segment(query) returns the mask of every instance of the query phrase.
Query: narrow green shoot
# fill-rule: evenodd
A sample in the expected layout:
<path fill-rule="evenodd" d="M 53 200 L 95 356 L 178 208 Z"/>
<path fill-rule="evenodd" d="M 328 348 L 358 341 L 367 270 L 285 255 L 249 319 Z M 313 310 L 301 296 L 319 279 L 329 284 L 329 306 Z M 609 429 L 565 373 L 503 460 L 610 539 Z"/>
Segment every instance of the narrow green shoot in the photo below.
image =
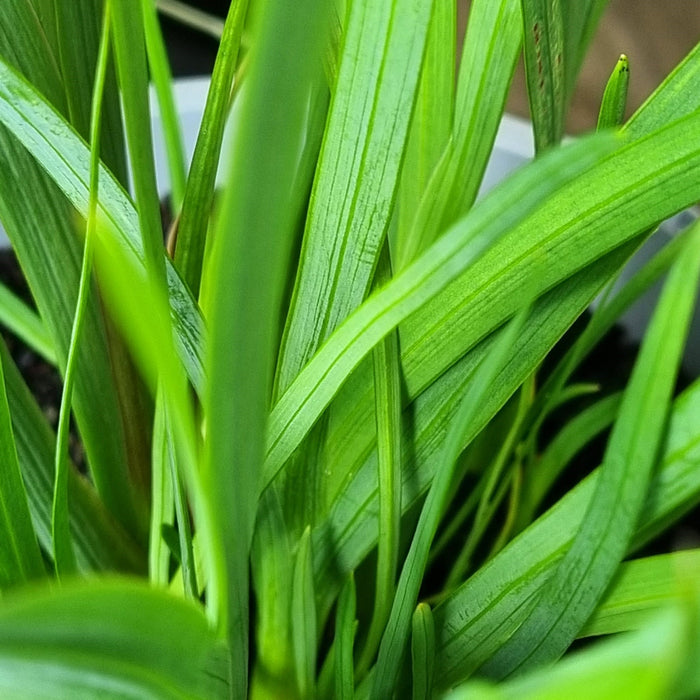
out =
<path fill-rule="evenodd" d="M 430 606 L 426 603 L 420 603 L 414 611 L 412 619 L 411 650 L 413 689 L 412 694 L 413 700 L 429 700 L 432 696 L 432 679 L 434 667 L 435 639 L 434 623 Z"/>
<path fill-rule="evenodd" d="M 195 298 L 199 296 L 200 283 L 208 226 L 213 201 L 216 175 L 228 112 L 229 101 L 237 65 L 242 33 L 248 7 L 248 0 L 234 0 L 230 5 L 212 75 L 211 82 L 184 194 L 175 247 L 175 263 L 183 278 Z"/>
<path fill-rule="evenodd" d="M 314 696 L 318 636 L 314 590 L 310 528 L 307 527 L 299 542 L 293 573 L 291 614 L 292 618 L 292 636 L 297 686 L 300 698 L 310 698 Z"/>
<path fill-rule="evenodd" d="M 95 230 L 97 223 L 98 186 L 99 178 L 101 115 L 103 94 L 109 54 L 111 15 L 111 0 L 105 1 L 102 33 L 95 76 L 90 124 L 90 198 L 78 295 L 65 373 L 57 430 L 55 457 L 55 481 L 52 511 L 52 527 L 54 563 L 57 575 L 61 578 L 76 571 L 76 564 L 70 532 L 68 494 L 68 447 L 72 394 L 77 366 L 78 351 L 92 278 L 92 264 Z"/>
<path fill-rule="evenodd" d="M 358 677 L 362 677 L 373 660 L 391 609 L 396 584 L 401 512 L 401 452 L 402 408 L 400 379 L 400 359 L 397 333 L 394 331 L 386 336 L 375 348 L 372 355 L 375 387 L 375 412 L 377 428 L 378 475 L 379 491 L 379 528 L 377 552 L 377 571 L 373 611 L 369 630 L 357 668 Z M 386 244 L 379 263 L 375 284 L 380 287 L 391 278 L 391 269 Z"/>
<path fill-rule="evenodd" d="M 293 214 L 293 184 L 298 168 L 298 138 L 304 133 L 309 94 L 322 74 L 320 36 L 325 34 L 325 14 L 310 0 L 292 4 L 267 1 L 260 6 L 257 34 L 241 108 L 241 125 L 234 140 L 228 186 L 222 203 L 206 273 L 215 292 L 205 307 L 210 331 L 207 372 L 208 384 L 203 403 L 207 428 L 201 472 L 207 491 L 212 497 L 216 531 L 222 545 L 214 584 L 224 597 L 219 600 L 218 628 L 229 643 L 234 696 L 245 697 L 248 684 L 249 562 L 257 508 L 282 297 L 297 223 Z"/>
<path fill-rule="evenodd" d="M 528 309 L 522 311 L 506 326 L 491 352 L 477 368 L 462 400 L 461 406 L 450 427 L 442 449 L 441 467 L 437 472 L 423 506 L 410 549 L 403 566 L 390 616 L 380 646 L 371 698 L 379 699 L 388 697 L 397 680 L 403 655 L 409 638 L 412 612 L 417 600 L 432 541 L 443 513 L 458 456 L 463 448 L 464 435 L 468 433 L 493 380 L 506 363 L 512 345 L 527 317 Z"/>
<path fill-rule="evenodd" d="M 547 446 L 539 458 L 531 465 L 525 483 L 517 530 L 522 529 L 530 523 L 545 496 L 576 454 L 597 435 L 610 426 L 615 420 L 620 404 L 621 395 L 617 393 L 600 400 L 577 414 L 561 430 Z"/>
<path fill-rule="evenodd" d="M 172 210 L 178 213 L 184 197 L 186 177 L 186 167 L 183 142 L 172 89 L 172 79 L 166 50 L 157 15 L 155 0 L 141 0 L 145 41 L 151 78 L 156 92 L 160 113 L 170 178 Z"/>
<path fill-rule="evenodd" d="M 355 696 L 354 691 L 354 668 L 353 649 L 356 627 L 356 595 L 354 575 L 350 574 L 341 590 L 337 605 L 333 651 L 334 655 L 335 699 L 340 700 L 353 700 Z"/>
<path fill-rule="evenodd" d="M 625 54 L 621 54 L 607 83 L 602 100 L 597 125 L 597 129 L 613 127 L 618 127 L 623 123 L 627 101 L 627 96 L 630 77 L 629 60 Z"/>
<path fill-rule="evenodd" d="M 172 527 L 174 523 L 174 503 L 173 488 L 169 468 L 171 460 L 170 445 L 166 435 L 165 405 L 161 387 L 157 398 L 153 426 L 152 451 L 151 517 L 149 540 L 149 579 L 155 586 L 168 586 L 170 579 L 170 552 L 162 536 L 162 526 Z"/>
<path fill-rule="evenodd" d="M 531 376 L 520 390 L 516 415 L 512 425 L 497 453 L 495 458 L 485 473 L 485 483 L 480 496 L 474 520 L 462 550 L 452 566 L 446 584 L 447 591 L 451 589 L 461 581 L 470 566 L 473 554 L 488 526 L 504 491 L 499 487 L 503 482 L 502 476 L 504 471 L 513 458 L 514 451 L 521 437 L 522 426 L 534 392 L 534 376 Z M 511 483 L 511 474 L 508 473 L 505 480 Z"/>
<path fill-rule="evenodd" d="M 146 269 L 155 284 L 154 289 L 166 290 L 166 272 L 163 239 L 154 163 L 148 90 L 148 71 L 142 10 L 139 3 L 128 0 L 113 0 L 113 21 L 112 30 L 117 69 L 122 92 L 124 118 L 129 156 L 131 161 L 136 208 L 138 215 Z"/>

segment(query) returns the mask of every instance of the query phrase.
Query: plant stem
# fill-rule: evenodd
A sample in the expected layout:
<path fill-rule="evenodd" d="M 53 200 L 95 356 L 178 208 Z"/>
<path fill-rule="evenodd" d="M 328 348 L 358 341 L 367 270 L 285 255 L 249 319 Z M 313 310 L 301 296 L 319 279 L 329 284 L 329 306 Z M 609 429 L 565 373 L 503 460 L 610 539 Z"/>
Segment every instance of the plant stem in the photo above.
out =
<path fill-rule="evenodd" d="M 52 510 L 52 532 L 56 573 L 60 577 L 74 572 L 76 568 L 75 555 L 72 546 L 69 522 L 68 495 L 68 445 L 72 394 L 75 377 L 80 339 L 85 317 L 90 286 L 94 240 L 97 215 L 99 171 L 99 152 L 102 104 L 109 52 L 111 0 L 105 1 L 103 24 L 92 102 L 90 136 L 90 195 L 84 249 L 76 308 L 72 329 L 59 415 L 55 456 L 55 480 Z"/>

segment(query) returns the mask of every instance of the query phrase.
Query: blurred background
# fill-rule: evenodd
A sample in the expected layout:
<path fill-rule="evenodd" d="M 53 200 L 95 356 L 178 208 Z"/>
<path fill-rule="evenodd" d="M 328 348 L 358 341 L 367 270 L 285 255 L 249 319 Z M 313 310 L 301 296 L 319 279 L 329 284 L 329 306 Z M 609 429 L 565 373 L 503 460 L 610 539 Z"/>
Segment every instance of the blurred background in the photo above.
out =
<path fill-rule="evenodd" d="M 611 0 L 588 54 L 571 107 L 568 130 L 570 134 L 592 129 L 596 123 L 600 100 L 606 81 L 620 53 L 627 53 L 631 67 L 631 80 L 629 98 L 629 114 L 638 107 L 668 72 L 700 39 L 700 0 Z M 162 9 L 171 8 L 161 13 L 164 30 L 168 38 L 173 68 L 176 75 L 203 75 L 211 72 L 218 42 L 213 36 L 227 11 L 230 0 L 158 0 Z M 528 117 L 527 98 L 522 68 L 518 68 L 508 108 L 511 113 L 524 117 Z M 189 7 L 203 12 L 201 30 L 188 29 L 172 17 L 178 11 Z M 459 33 L 463 34 L 471 0 L 459 0 Z"/>

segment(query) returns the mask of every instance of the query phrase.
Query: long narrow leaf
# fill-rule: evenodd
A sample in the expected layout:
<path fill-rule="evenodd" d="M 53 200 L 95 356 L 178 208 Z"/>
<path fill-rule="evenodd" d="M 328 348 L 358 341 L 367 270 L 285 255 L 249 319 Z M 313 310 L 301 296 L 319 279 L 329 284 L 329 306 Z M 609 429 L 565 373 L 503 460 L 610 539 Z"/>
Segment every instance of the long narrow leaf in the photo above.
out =
<path fill-rule="evenodd" d="M 609 139 L 597 136 L 555 153 L 532 168 L 523 170 L 478 207 L 460 224 L 455 226 L 414 263 L 394 278 L 388 285 L 365 302 L 334 334 L 304 369 L 273 409 L 270 420 L 264 481 L 267 485 L 308 432 L 349 374 L 358 364 L 364 355 L 389 331 L 445 288 L 471 264 L 481 256 L 508 230 L 532 213 L 544 197 L 598 161 L 612 147 Z M 494 220 L 494 211 L 497 207 L 500 216 Z M 507 196 L 508 206 L 503 207 Z"/>
<path fill-rule="evenodd" d="M 173 209 L 177 212 L 183 200 L 185 187 L 186 169 L 183 141 L 173 96 L 172 79 L 164 41 L 158 22 L 155 0 L 141 0 L 144 32 L 149 69 L 157 95 L 167 157 L 168 170 L 170 177 L 171 197 Z"/>
<path fill-rule="evenodd" d="M 460 217 L 464 215 L 474 203 L 493 145 L 514 70 L 522 39 L 520 0 L 476 0 L 471 7 L 458 78 L 452 134 L 423 194 L 412 226 L 397 257 L 396 268 L 401 270 Z"/>
<path fill-rule="evenodd" d="M 212 75 L 211 83 L 194 152 L 189 176 L 187 182 L 180 221 L 178 227 L 175 261 L 177 266 L 194 297 L 198 296 L 207 227 L 213 201 L 215 180 L 226 120 L 230 93 L 237 64 L 240 42 L 249 0 L 236 0 L 230 5 Z"/>
<path fill-rule="evenodd" d="M 372 355 L 375 386 L 375 413 L 377 428 L 379 503 L 379 526 L 377 556 L 377 572 L 375 590 L 374 608 L 369 630 L 358 666 L 358 674 L 362 675 L 373 659 L 391 609 L 395 588 L 399 549 L 401 506 L 402 407 L 401 396 L 400 357 L 396 332 L 390 334 L 375 347 Z M 391 278 L 386 246 L 380 258 L 376 282 L 380 286 Z"/>
<path fill-rule="evenodd" d="M 353 646 L 356 623 L 355 617 L 356 603 L 356 595 L 354 577 L 351 573 L 339 596 L 336 618 L 334 645 L 335 686 L 335 697 L 339 700 L 354 700 L 354 677 Z"/>
<path fill-rule="evenodd" d="M 9 131 L 3 128 L 0 132 L 0 156 L 4 163 L 0 203 L 0 214 L 54 345 L 60 371 L 65 365 L 77 292 L 80 264 L 80 242 L 73 210 L 56 187 Z M 137 449 L 127 449 L 127 431 L 113 371 L 113 365 L 102 311 L 95 297 L 88 308 L 84 345 L 80 353 L 74 405 L 75 413 L 93 479 L 101 495 L 111 511 L 136 538 L 143 541 L 146 532 L 145 500 L 130 487 L 130 474 L 140 473 L 143 454 Z M 25 4 L 13 0 L 2 4 L 0 15 L 0 55 L 13 58 L 33 82 L 63 105 L 63 97 L 54 93 L 62 88 L 59 79 L 53 80 L 51 57 L 45 54 L 46 46 L 27 46 L 24 28 L 33 16 L 23 11 Z M 82 143 L 84 153 L 84 215 L 88 209 L 89 152 Z M 3 79 L 3 90 L 15 103 L 19 95 Z M 44 125 L 43 138 L 48 141 L 55 139 L 55 132 Z M 27 84 L 4 62 L 2 71 L 10 72 L 17 81 Z M 33 87 L 34 104 L 46 104 Z M 18 20 L 8 28 L 4 22 Z"/>
<path fill-rule="evenodd" d="M 580 632 L 579 637 L 616 633 L 643 627 L 657 611 L 673 603 L 686 599 L 694 593 L 692 582 L 700 581 L 700 549 L 691 549 L 629 561 L 621 565 L 610 588 L 592 616 Z"/>
<path fill-rule="evenodd" d="M 560 0 L 522 0 L 524 29 L 524 53 L 529 102 L 533 125 L 536 149 L 538 153 L 547 148 L 557 144 L 562 139 L 566 96 L 565 91 L 565 62 L 568 57 L 564 50 L 564 19 L 562 6 Z"/>
<path fill-rule="evenodd" d="M 2 361 L 0 362 L 0 540 L 4 543 L 0 549 L 0 588 L 5 589 L 12 585 L 41 576 L 45 572 L 31 518 L 24 484 L 20 470 L 8 403 Z"/>
<path fill-rule="evenodd" d="M 437 472 L 422 510 L 410 548 L 402 569 L 393 606 L 380 646 L 372 698 L 383 698 L 388 696 L 397 679 L 401 662 L 409 636 L 411 614 L 416 603 L 428 558 L 430 548 L 446 503 L 456 461 L 462 449 L 465 434 L 474 434 L 473 423 L 477 422 L 480 409 L 495 377 L 501 371 L 515 340 L 527 316 L 527 312 L 521 312 L 501 335 L 491 351 L 477 368 L 456 416 L 445 439 L 441 459 L 441 467 Z"/>
<path fill-rule="evenodd" d="M 165 270 L 163 237 L 161 228 L 152 139 L 150 124 L 150 111 L 148 97 L 148 73 L 143 18 L 140 6 L 132 0 L 113 0 L 113 35 L 114 51 L 124 107 L 124 117 L 129 155 L 132 169 L 133 185 L 147 272 L 155 284 L 165 289 Z"/>
<path fill-rule="evenodd" d="M 437 2 L 434 8 L 427 41 L 426 53 L 422 68 L 419 88 L 406 146 L 396 207 L 396 230 L 392 239 L 390 230 L 394 266 L 397 270 L 405 266 L 405 260 L 413 257 L 412 253 L 406 254 L 406 241 L 412 229 L 416 214 L 434 169 L 448 143 L 454 118 L 456 33 L 456 4 L 451 2 Z"/>
<path fill-rule="evenodd" d="M 50 554 L 52 550 L 51 525 L 54 472 L 55 435 L 10 357 L 4 343 L 0 343 L 6 385 L 17 452 L 35 532 L 43 551 Z M 120 570 L 142 573 L 145 569 L 145 554 L 107 510 L 91 485 L 71 467 L 68 473 L 68 496 L 71 506 L 69 515 L 72 539 L 78 566 L 81 571 Z"/>
<path fill-rule="evenodd" d="M 672 270 L 644 341 L 607 447 L 599 478 L 583 523 L 570 548 L 545 584 L 531 612 L 508 642 L 503 645 L 483 669 L 486 673 L 501 677 L 554 660 L 565 651 L 596 606 L 628 547 L 643 504 L 665 427 L 667 413 L 690 322 L 700 271 L 700 226 L 698 226 Z"/>
<path fill-rule="evenodd" d="M 43 100 L 33 87 L 22 78 L 6 63 L 0 61 L 0 79 L 5 92 L 0 94 L 0 120 L 11 129 L 72 204 L 83 216 L 87 216 L 89 197 L 89 151 L 86 146 L 52 107 Z M 190 295 L 170 262 L 166 261 L 169 291 L 178 343 L 178 349 L 193 385 L 201 394 L 204 378 L 203 362 L 204 348 L 202 320 Z M 102 167 L 100 174 L 100 214 L 113 228 L 124 251 L 143 267 L 145 263 L 138 218 L 132 202 L 110 173 Z M 52 240 L 57 249 L 49 249 L 55 261 L 66 256 L 65 250 Z M 37 182 L 33 188 L 48 202 L 45 182 Z M 30 160 L 22 170 L 25 180 L 33 172 Z M 56 213 L 51 220 L 66 221 L 66 213 Z M 14 158 L 21 161 L 26 156 L 20 148 Z M 106 399 L 103 386 L 100 402 L 104 409 Z M 24 200 L 18 195 L 13 201 L 15 206 Z M 66 274 L 67 264 L 61 266 L 62 275 Z M 101 435 L 104 443 L 108 431 L 103 430 Z"/>
<path fill-rule="evenodd" d="M 58 58 L 63 76 L 63 85 L 71 123 L 79 134 L 87 141 L 90 133 L 90 107 L 98 59 L 100 31 L 105 4 L 105 0 L 75 0 L 71 2 L 59 2 L 54 2 L 54 17 L 44 17 L 43 28 L 51 32 L 54 23 L 58 47 Z M 111 61 L 106 71 L 100 140 L 101 144 L 101 159 L 120 182 L 125 184 L 127 179 L 126 157 L 121 117 L 121 111 L 114 68 Z"/>
<path fill-rule="evenodd" d="M 510 544 L 434 611 L 436 630 L 436 684 L 442 689 L 470 676 L 510 638 L 531 609 L 539 591 L 569 547 L 582 522 L 599 474 L 595 472 L 569 493 Z M 696 417 L 700 400 L 700 384 L 697 383 L 676 400 L 669 424 L 667 447 L 650 489 L 630 551 L 646 542 L 676 518 L 700 501 L 700 456 Z"/>
<path fill-rule="evenodd" d="M 292 622 L 293 645 L 295 658 L 297 685 L 299 696 L 303 698 L 312 697 L 314 693 L 318 633 L 317 628 L 310 533 L 310 528 L 307 528 L 301 538 L 298 549 L 294 568 L 291 612 Z"/>
<path fill-rule="evenodd" d="M 367 0 L 359 0 L 350 5 L 344 40 L 343 58 L 334 92 L 309 208 L 297 281 L 285 332 L 276 381 L 276 395 L 282 393 L 323 341 L 366 296 L 387 228 L 398 183 L 400 166 L 432 11 L 433 0 L 395 0 L 378 3 Z"/>
<path fill-rule="evenodd" d="M 57 428 L 54 498 L 52 512 L 52 531 L 54 550 L 54 563 L 58 577 L 75 572 L 76 564 L 70 534 L 67 493 L 68 447 L 69 426 L 74 382 L 77 369 L 77 358 L 84 328 L 92 275 L 92 261 L 97 211 L 100 153 L 100 139 L 103 99 L 109 54 L 111 18 L 111 0 L 106 0 L 97 64 L 94 76 L 95 82 L 91 98 L 90 129 L 90 197 L 76 307 L 71 333 Z"/>
<path fill-rule="evenodd" d="M 303 135 L 308 95 L 321 67 L 320 36 L 325 36 L 325 15 L 310 0 L 295 4 L 268 2 L 259 18 L 258 39 L 253 51 L 239 130 L 234 141 L 230 184 L 224 199 L 211 254 L 211 283 L 217 290 L 207 310 L 211 331 L 208 361 L 208 385 L 204 403 L 207 427 L 202 474 L 215 505 L 213 514 L 224 548 L 223 567 L 216 572 L 219 590 L 226 596 L 221 602 L 219 625 L 231 645 L 234 693 L 242 697 L 246 694 L 248 662 L 248 564 L 259 491 L 274 355 L 282 293 L 288 269 L 294 226 L 294 183 L 298 159 L 297 143 L 288 134 Z M 229 351 L 237 349 L 233 362 Z"/>
<path fill-rule="evenodd" d="M 622 636 L 573 655 L 552 668 L 540 670 L 498 686 L 477 682 L 466 684 L 445 696 L 449 700 L 558 700 L 565 697 L 574 700 L 585 700 L 592 697 L 602 700 L 616 700 L 621 697 L 634 697 L 643 700 L 657 700 L 661 698 L 689 697 L 697 693 L 698 687 L 692 675 L 700 660 L 700 650 L 694 625 L 697 601 L 687 606 L 666 610 L 660 614 L 643 629 L 631 634 Z"/>

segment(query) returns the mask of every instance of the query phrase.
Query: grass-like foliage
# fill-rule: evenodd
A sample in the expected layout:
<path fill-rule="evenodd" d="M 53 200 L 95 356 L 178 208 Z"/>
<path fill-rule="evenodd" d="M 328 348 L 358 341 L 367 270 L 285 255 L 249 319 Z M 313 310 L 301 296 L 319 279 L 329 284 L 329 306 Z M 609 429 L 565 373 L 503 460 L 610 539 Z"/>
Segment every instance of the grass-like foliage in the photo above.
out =
<path fill-rule="evenodd" d="M 700 549 L 646 556 L 634 554 L 700 503 L 700 381 L 676 395 L 676 382 L 700 278 L 700 225 L 677 236 L 624 285 L 612 285 L 627 261 L 663 220 L 700 200 L 700 49 L 691 52 L 629 121 L 623 123 L 631 57 L 612 64 L 596 131 L 562 146 L 568 104 L 605 0 L 473 0 L 465 36 L 458 38 L 455 0 L 232 0 L 192 164 L 186 167 L 154 0 L 2 0 L 0 9 L 0 214 L 35 300 L 36 311 L 0 289 L 1 321 L 61 371 L 65 385 L 57 432 L 48 424 L 4 345 L 0 349 L 0 696 L 14 698 L 680 698 L 700 696 Z M 580 383 L 575 370 L 623 313 L 664 276 L 664 288 L 624 391 Z M 537 155 L 492 192 L 476 200 L 520 53 L 525 62 Z M 175 225 L 161 230 L 148 99 L 152 78 L 165 127 Z M 67 450 L 71 415 L 86 456 L 87 474 L 74 467 Z M 562 476 L 578 453 L 603 434 L 602 457 Z M 222 153 L 223 133 L 234 105 L 230 152 Z M 577 638 L 614 635 L 571 652 Z M 590 320 L 572 326 L 603 291 Z M 215 193 L 217 169 L 226 168 L 223 192 Z"/>

